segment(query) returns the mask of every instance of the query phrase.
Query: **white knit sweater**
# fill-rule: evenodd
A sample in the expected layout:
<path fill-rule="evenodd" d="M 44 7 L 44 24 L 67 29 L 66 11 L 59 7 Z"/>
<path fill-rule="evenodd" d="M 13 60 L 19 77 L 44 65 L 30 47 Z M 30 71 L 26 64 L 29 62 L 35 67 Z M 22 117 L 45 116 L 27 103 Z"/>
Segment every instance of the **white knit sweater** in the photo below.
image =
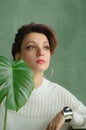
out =
<path fill-rule="evenodd" d="M 75 128 L 86 128 L 86 107 L 78 100 L 69 92 L 65 89 L 59 85 L 51 82 L 43 78 L 43 81 L 40 87 L 36 89 L 33 90 L 29 99 L 25 105 L 17 112 L 12 111 L 10 110 L 8 111 L 7 126 L 7 130 L 46 130 L 46 128 L 50 121 L 55 117 L 58 112 L 62 110 L 65 106 L 68 106 L 72 108 L 73 110 L 73 118 L 71 122 L 72 123 L 65 123 L 65 124 L 61 130 L 67 130 L 70 125 Z M 3 130 L 4 111 L 4 109 L 3 102 L 0 107 L 0 130 Z"/>

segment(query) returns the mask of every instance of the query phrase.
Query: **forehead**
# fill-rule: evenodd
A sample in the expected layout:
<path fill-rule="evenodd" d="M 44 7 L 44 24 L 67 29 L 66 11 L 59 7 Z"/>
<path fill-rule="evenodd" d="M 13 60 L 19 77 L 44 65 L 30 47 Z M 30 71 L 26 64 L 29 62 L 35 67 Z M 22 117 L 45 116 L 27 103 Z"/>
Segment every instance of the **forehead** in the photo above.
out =
<path fill-rule="evenodd" d="M 30 41 L 43 42 L 49 42 L 47 36 L 42 33 L 32 32 L 28 34 L 24 37 L 23 42 L 24 43 L 26 43 Z"/>

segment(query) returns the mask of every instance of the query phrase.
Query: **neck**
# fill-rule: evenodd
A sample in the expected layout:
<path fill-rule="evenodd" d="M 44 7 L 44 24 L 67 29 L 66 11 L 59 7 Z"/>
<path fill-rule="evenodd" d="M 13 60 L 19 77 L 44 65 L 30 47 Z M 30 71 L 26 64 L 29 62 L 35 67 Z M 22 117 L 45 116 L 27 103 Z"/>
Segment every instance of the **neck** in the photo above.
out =
<path fill-rule="evenodd" d="M 40 87 L 41 83 L 42 83 L 43 73 L 44 72 L 37 73 L 39 72 L 33 72 L 34 74 L 34 83 L 35 89 L 39 87 Z"/>

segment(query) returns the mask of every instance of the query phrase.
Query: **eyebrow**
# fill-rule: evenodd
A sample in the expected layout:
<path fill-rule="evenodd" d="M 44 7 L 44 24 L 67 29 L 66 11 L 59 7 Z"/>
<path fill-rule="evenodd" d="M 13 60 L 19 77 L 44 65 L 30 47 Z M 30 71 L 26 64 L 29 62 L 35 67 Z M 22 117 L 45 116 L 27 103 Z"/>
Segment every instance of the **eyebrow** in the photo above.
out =
<path fill-rule="evenodd" d="M 24 44 L 27 44 L 31 42 L 33 43 L 37 43 L 35 41 L 31 40 L 28 41 Z M 49 41 L 47 40 L 45 41 L 42 42 L 44 43 L 49 43 Z"/>

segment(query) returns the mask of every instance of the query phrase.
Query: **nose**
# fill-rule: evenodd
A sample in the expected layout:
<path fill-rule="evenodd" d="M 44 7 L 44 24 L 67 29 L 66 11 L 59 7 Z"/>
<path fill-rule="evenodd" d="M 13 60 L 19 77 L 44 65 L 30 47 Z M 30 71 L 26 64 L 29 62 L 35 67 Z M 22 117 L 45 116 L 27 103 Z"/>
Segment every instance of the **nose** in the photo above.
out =
<path fill-rule="evenodd" d="M 37 56 L 44 56 L 44 53 L 42 48 L 38 48 L 37 52 Z"/>

